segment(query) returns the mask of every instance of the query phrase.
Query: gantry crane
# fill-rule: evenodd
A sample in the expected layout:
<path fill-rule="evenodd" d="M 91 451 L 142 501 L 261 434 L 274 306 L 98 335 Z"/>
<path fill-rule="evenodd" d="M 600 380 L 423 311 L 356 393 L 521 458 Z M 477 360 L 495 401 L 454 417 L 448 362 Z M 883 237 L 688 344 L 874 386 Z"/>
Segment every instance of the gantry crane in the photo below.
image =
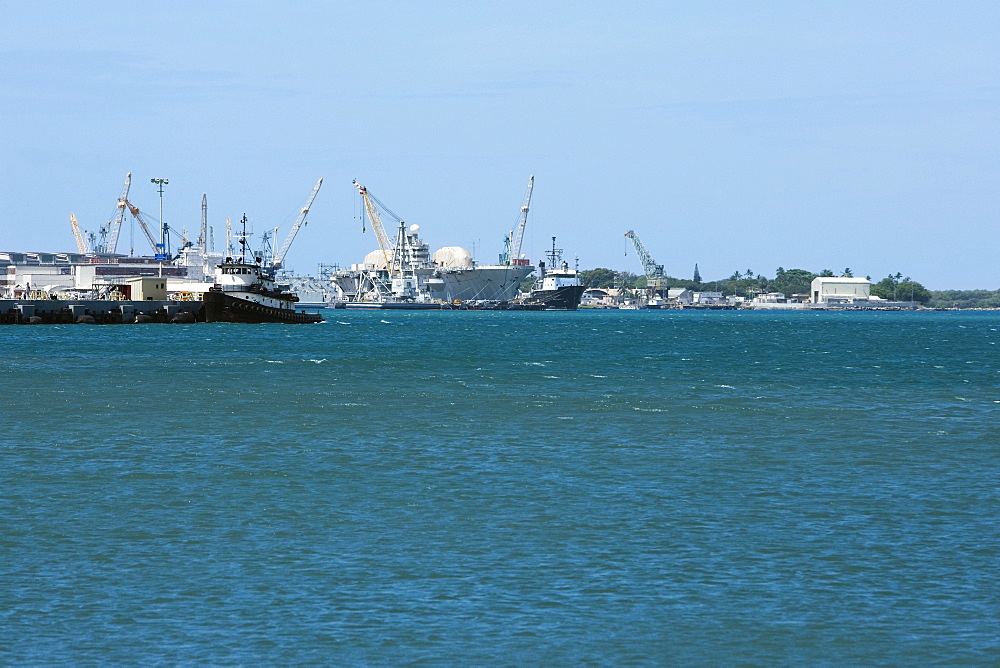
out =
<path fill-rule="evenodd" d="M 666 287 L 666 279 L 664 273 L 664 265 L 656 263 L 639 238 L 633 230 L 628 230 L 624 236 L 632 240 L 635 249 L 643 266 L 647 281 L 647 288 L 653 293 Z"/>
<path fill-rule="evenodd" d="M 356 186 L 364 201 L 368 218 L 375 233 L 382 253 L 385 260 L 386 268 L 391 270 L 392 264 L 390 257 L 391 249 L 390 242 L 383 227 L 379 211 L 379 207 L 398 221 L 396 222 L 402 222 L 396 214 L 394 213 L 380 201 L 368 192 L 367 188 L 355 180 L 351 182 Z"/>
<path fill-rule="evenodd" d="M 70 213 L 69 215 L 72 228 L 78 250 L 79 253 L 84 254 L 90 253 L 74 214 Z"/>
<path fill-rule="evenodd" d="M 302 225 L 306 224 L 306 217 L 317 194 L 324 180 L 320 178 L 314 187 L 305 205 L 301 210 L 298 218 L 294 224 L 282 246 L 278 253 L 274 257 L 272 261 L 272 269 L 277 270 L 282 266 L 284 258 L 288 251 L 298 231 Z"/>
<path fill-rule="evenodd" d="M 505 265 L 528 264 L 526 260 L 520 259 L 520 252 L 530 205 L 533 187 L 534 176 L 530 175 L 524 202 L 519 211 L 518 223 L 515 229 L 510 232 L 505 241 L 505 251 L 500 258 L 500 263 Z"/>

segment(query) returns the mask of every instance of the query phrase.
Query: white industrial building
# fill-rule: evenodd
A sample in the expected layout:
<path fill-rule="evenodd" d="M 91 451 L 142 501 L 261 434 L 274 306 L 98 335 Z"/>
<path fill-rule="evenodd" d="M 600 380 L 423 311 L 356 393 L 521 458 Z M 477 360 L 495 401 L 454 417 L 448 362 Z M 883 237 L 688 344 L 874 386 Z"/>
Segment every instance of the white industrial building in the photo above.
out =
<path fill-rule="evenodd" d="M 0 299 L 25 299 L 32 298 L 49 299 L 59 294 L 104 293 L 137 277 L 156 277 L 168 279 L 167 292 L 188 291 L 192 293 L 205 291 L 214 281 L 214 267 L 224 259 L 220 253 L 204 253 L 195 248 L 185 248 L 173 262 L 158 261 L 153 257 L 136 257 L 112 254 L 0 252 Z"/>
<path fill-rule="evenodd" d="M 710 291 L 706 292 L 693 292 L 692 297 L 692 304 L 709 305 L 717 305 L 726 303 L 726 299 L 721 291 Z"/>
<path fill-rule="evenodd" d="M 669 288 L 667 292 L 667 301 L 668 303 L 684 305 L 691 305 L 693 301 L 694 295 L 692 291 L 686 288 Z"/>
<path fill-rule="evenodd" d="M 871 282 L 865 278 L 841 277 L 816 277 L 811 284 L 811 303 L 816 304 L 852 304 L 860 302 L 867 302 L 871 299 L 870 294 Z"/>

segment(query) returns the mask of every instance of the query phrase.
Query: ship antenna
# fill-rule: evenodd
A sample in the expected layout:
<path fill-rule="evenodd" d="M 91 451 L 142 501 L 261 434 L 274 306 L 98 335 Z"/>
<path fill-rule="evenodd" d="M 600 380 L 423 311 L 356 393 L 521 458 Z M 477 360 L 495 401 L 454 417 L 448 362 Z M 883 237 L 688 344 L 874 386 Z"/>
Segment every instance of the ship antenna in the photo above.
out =
<path fill-rule="evenodd" d="M 246 214 L 244 213 L 241 221 L 242 225 L 242 230 L 241 234 L 239 238 L 239 242 L 241 246 L 241 263 L 246 264 L 246 225 L 247 221 Z"/>

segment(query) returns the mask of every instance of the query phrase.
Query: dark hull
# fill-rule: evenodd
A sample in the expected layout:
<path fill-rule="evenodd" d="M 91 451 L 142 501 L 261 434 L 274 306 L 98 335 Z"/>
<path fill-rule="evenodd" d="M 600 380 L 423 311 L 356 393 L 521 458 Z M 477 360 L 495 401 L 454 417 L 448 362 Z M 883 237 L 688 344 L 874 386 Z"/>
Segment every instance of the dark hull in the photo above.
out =
<path fill-rule="evenodd" d="M 534 290 L 523 302 L 525 306 L 540 306 L 544 310 L 577 310 L 585 289 L 582 285 L 560 287 L 555 290 Z"/>
<path fill-rule="evenodd" d="M 254 324 L 263 323 L 316 323 L 324 320 L 320 314 L 312 313 L 298 312 L 291 308 L 276 308 L 263 305 L 221 292 L 209 291 L 204 294 L 204 302 L 206 322 L 224 322 Z"/>

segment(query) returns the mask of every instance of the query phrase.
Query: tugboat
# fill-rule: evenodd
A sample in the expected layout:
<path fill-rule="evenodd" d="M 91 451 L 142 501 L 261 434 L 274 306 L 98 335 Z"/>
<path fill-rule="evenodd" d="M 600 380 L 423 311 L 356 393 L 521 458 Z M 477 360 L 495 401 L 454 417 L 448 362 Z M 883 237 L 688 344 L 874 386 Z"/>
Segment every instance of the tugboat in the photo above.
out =
<path fill-rule="evenodd" d="M 568 263 L 562 260 L 562 250 L 555 247 L 556 237 L 552 236 L 552 249 L 546 253 L 548 265 L 544 262 L 539 262 L 539 277 L 527 296 L 521 303 L 521 307 L 526 310 L 577 310 L 585 288 L 580 282 L 577 269 L 570 269 Z"/>
<path fill-rule="evenodd" d="M 243 252 L 239 259 L 227 257 L 223 263 L 217 266 L 215 273 L 215 284 L 203 295 L 206 322 L 261 323 L 312 323 L 321 322 L 325 319 L 318 313 L 297 312 L 294 307 L 299 298 L 294 294 L 283 290 L 275 281 L 274 275 L 261 267 L 261 258 L 254 258 L 255 262 L 248 262 L 246 258 L 246 216 L 243 217 L 244 233 L 239 239 Z"/>

